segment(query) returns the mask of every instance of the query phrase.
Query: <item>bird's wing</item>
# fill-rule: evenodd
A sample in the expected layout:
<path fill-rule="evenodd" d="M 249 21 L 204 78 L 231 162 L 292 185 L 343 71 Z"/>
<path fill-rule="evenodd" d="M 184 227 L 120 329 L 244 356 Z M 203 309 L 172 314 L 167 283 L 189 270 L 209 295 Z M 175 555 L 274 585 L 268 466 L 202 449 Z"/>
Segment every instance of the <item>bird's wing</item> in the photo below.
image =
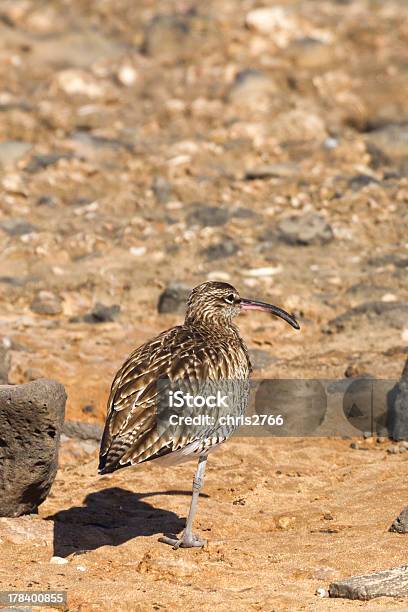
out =
<path fill-rule="evenodd" d="M 209 433 L 201 428 L 195 428 L 178 425 L 170 430 L 165 419 L 158 419 L 158 408 L 161 398 L 165 397 L 169 390 L 179 383 L 192 394 L 198 394 L 200 381 L 219 380 L 228 377 L 228 346 L 210 346 L 207 339 L 198 332 L 179 326 L 169 330 L 134 351 L 119 370 L 113 382 L 108 403 L 108 412 L 100 452 L 100 471 L 112 471 L 127 464 L 137 463 L 151 459 L 184 447 Z"/>

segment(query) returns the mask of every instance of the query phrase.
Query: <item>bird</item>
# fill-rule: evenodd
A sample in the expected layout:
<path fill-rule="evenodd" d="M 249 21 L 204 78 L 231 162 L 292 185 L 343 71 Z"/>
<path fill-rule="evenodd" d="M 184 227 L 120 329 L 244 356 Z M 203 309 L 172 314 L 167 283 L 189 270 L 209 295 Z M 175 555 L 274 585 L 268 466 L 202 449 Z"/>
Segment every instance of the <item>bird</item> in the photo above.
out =
<path fill-rule="evenodd" d="M 226 440 L 236 428 L 235 422 L 222 421 L 221 417 L 227 413 L 237 417 L 245 413 L 249 392 L 249 380 L 252 370 L 248 349 L 233 321 L 244 310 L 258 310 L 268 312 L 279 317 L 296 329 L 301 329 L 294 316 L 274 305 L 241 297 L 237 290 L 229 283 L 217 281 L 207 281 L 195 287 L 188 298 L 184 323 L 170 328 L 133 351 L 114 377 L 107 406 L 106 421 L 101 441 L 98 470 L 101 475 L 149 461 L 160 462 L 164 465 L 176 465 L 187 460 L 198 459 L 197 467 L 193 480 L 191 504 L 184 529 L 180 537 L 163 536 L 159 540 L 176 548 L 202 547 L 207 543 L 193 533 L 193 523 L 200 491 L 202 487 L 208 454 Z M 198 408 L 192 401 L 183 403 L 174 423 L 169 417 L 171 397 L 173 405 L 177 390 L 181 393 L 178 404 L 189 394 L 193 398 L 204 397 L 209 401 L 210 395 L 221 389 L 224 393 L 217 406 Z M 192 419 L 205 411 L 200 422 Z"/>

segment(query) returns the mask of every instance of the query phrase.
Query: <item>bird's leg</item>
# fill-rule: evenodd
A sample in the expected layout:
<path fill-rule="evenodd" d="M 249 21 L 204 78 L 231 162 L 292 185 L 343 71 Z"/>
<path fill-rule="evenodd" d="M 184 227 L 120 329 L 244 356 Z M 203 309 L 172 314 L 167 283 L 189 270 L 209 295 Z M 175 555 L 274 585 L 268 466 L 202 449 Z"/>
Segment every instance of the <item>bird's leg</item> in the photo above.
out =
<path fill-rule="evenodd" d="M 186 523 L 186 526 L 180 539 L 165 537 L 160 538 L 160 541 L 172 545 L 174 549 L 181 547 L 201 547 L 205 545 L 206 541 L 198 538 L 193 534 L 192 529 L 194 517 L 199 496 L 200 490 L 203 484 L 205 468 L 207 459 L 207 455 L 203 455 L 199 457 L 197 469 L 193 480 L 192 495 L 191 503 Z"/>

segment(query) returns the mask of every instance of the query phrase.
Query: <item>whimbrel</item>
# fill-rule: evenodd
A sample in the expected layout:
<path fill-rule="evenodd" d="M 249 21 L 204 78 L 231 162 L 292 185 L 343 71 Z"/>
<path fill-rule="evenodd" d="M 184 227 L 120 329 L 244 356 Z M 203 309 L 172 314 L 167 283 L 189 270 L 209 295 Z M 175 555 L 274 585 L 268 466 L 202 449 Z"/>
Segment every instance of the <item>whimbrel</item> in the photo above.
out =
<path fill-rule="evenodd" d="M 180 538 L 162 537 L 161 541 L 170 544 L 175 548 L 202 546 L 206 543 L 192 533 L 193 520 L 204 474 L 208 453 L 229 437 L 236 427 L 232 421 L 226 424 L 218 418 L 203 423 L 170 425 L 168 420 L 159 417 L 158 402 L 164 390 L 174 389 L 178 382 L 196 398 L 201 392 L 208 393 L 208 388 L 214 389 L 219 385 L 225 385 L 230 389 L 228 413 L 237 416 L 244 414 L 248 399 L 249 379 L 252 369 L 247 348 L 232 320 L 243 310 L 259 310 L 271 313 L 285 320 L 296 329 L 300 329 L 296 319 L 285 311 L 270 304 L 242 298 L 234 287 L 224 282 L 204 282 L 192 291 L 188 300 L 184 324 L 171 328 L 135 350 L 124 363 L 113 380 L 108 405 L 107 417 L 101 444 L 99 470 L 101 474 L 112 472 L 120 468 L 154 460 L 173 465 L 189 459 L 199 458 L 193 482 L 192 500 L 185 528 Z M 222 411 L 218 408 L 207 411 L 207 416 L 219 416 Z M 187 414 L 202 413 L 203 409 L 192 407 Z"/>

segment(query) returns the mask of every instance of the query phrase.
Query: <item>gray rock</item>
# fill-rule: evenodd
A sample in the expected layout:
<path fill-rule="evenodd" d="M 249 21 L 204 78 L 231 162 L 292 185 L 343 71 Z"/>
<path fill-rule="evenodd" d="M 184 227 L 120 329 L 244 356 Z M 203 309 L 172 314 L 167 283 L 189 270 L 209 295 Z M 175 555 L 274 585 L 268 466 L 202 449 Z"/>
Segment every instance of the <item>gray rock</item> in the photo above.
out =
<path fill-rule="evenodd" d="M 155 176 L 152 183 L 152 189 L 155 196 L 156 200 L 159 204 L 163 204 L 167 203 L 170 199 L 172 190 L 172 187 L 170 183 L 165 177 L 161 176 Z"/>
<path fill-rule="evenodd" d="M 197 10 L 193 9 L 182 13 L 155 15 L 147 25 L 144 32 L 144 38 L 141 50 L 146 54 L 159 60 L 168 63 L 183 61 L 190 61 L 196 55 L 203 57 L 220 47 L 220 42 L 222 38 L 220 28 L 216 20 L 202 15 Z"/>
<path fill-rule="evenodd" d="M 169 284 L 167 288 L 162 293 L 159 298 L 158 307 L 158 312 L 162 314 L 173 313 L 184 314 L 186 308 L 186 304 L 192 288 L 180 282 L 174 282 Z"/>
<path fill-rule="evenodd" d="M 8 384 L 8 375 L 10 367 L 10 356 L 8 348 L 4 343 L 0 341 L 0 384 Z"/>
<path fill-rule="evenodd" d="M 222 241 L 216 243 L 203 250 L 202 253 L 208 261 L 213 261 L 229 257 L 237 253 L 238 251 L 238 247 L 232 239 L 224 237 Z"/>
<path fill-rule="evenodd" d="M 403 565 L 398 567 L 366 575 L 362 575 L 331 583 L 329 587 L 330 597 L 341 597 L 356 600 L 369 600 L 378 597 L 406 597 L 408 594 L 408 565 Z"/>
<path fill-rule="evenodd" d="M 393 391 L 392 397 L 388 414 L 387 424 L 390 436 L 393 440 L 408 440 L 408 359 L 407 359 L 400 379 Z"/>
<path fill-rule="evenodd" d="M 357 191 L 368 185 L 373 184 L 380 184 L 378 180 L 371 176 L 366 174 L 359 174 L 352 177 L 348 182 L 348 187 L 354 191 Z"/>
<path fill-rule="evenodd" d="M 7 219 L 0 223 L 0 227 L 10 236 L 20 236 L 38 231 L 37 227 L 23 219 Z"/>
<path fill-rule="evenodd" d="M 83 318 L 84 321 L 91 324 L 96 323 L 112 322 L 120 312 L 120 306 L 116 304 L 111 306 L 107 306 L 99 302 L 95 304 L 95 305 L 91 312 L 85 315 Z"/>
<path fill-rule="evenodd" d="M 14 517 L 34 512 L 47 496 L 56 475 L 58 460 L 59 440 L 64 418 L 66 394 L 63 386 L 55 381 L 42 379 L 28 384 L 11 386 L 0 386 L 0 516 Z"/>
<path fill-rule="evenodd" d="M 402 329 L 406 323 L 408 312 L 408 302 L 391 302 L 374 301 L 370 302 L 366 302 L 348 310 L 328 322 L 329 328 L 338 331 L 342 331 L 348 327 L 353 329 L 361 325 L 361 318 L 363 317 L 370 321 L 374 322 L 379 325 L 391 326 L 398 329 Z"/>
<path fill-rule="evenodd" d="M 320 245 L 328 243 L 333 240 L 334 236 L 331 226 L 327 223 L 323 216 L 317 213 L 310 212 L 299 215 L 292 215 L 281 220 L 278 225 L 279 238 L 288 244 L 293 245 Z"/>
<path fill-rule="evenodd" d="M 294 163 L 286 162 L 288 163 L 282 163 L 268 164 L 257 166 L 246 171 L 245 176 L 247 180 L 263 179 L 272 178 L 292 178 L 297 175 L 298 171 L 298 166 Z"/>
<path fill-rule="evenodd" d="M 3 166 L 4 167 L 11 166 L 21 159 L 32 147 L 32 145 L 28 143 L 20 141 L 5 141 L 0 143 L 0 167 Z"/>
<path fill-rule="evenodd" d="M 75 156 L 71 153 L 50 153 L 52 154 L 41 155 L 37 155 L 33 156 L 24 169 L 30 173 L 35 173 L 39 171 L 57 163 L 61 159 L 71 159 Z"/>
<path fill-rule="evenodd" d="M 408 533 L 408 505 L 402 511 L 396 519 L 394 520 L 389 529 L 390 532 L 404 533 Z"/>
<path fill-rule="evenodd" d="M 119 313 L 121 309 L 119 305 L 115 304 L 111 306 L 107 306 L 103 304 L 98 302 L 90 312 L 82 316 L 75 316 L 70 318 L 69 321 L 72 323 L 85 322 L 91 324 L 98 324 L 106 322 L 110 322 L 114 321 L 116 317 Z"/>
<path fill-rule="evenodd" d="M 53 315 L 57 315 L 62 313 L 62 302 L 61 298 L 52 292 L 48 291 L 40 291 L 36 296 L 30 305 L 30 309 L 37 314 Z"/>
<path fill-rule="evenodd" d="M 408 158 L 408 124 L 396 125 L 391 124 L 376 130 L 371 131 L 365 136 L 367 142 L 374 146 L 387 158 L 395 159 Z"/>
<path fill-rule="evenodd" d="M 76 438 L 82 440 L 93 440 L 100 441 L 102 436 L 103 428 L 97 424 L 91 423 L 87 423 L 79 421 L 68 421 L 63 424 L 62 433 L 68 437 L 72 438 Z"/>
<path fill-rule="evenodd" d="M 186 220 L 189 226 L 213 227 L 221 226 L 227 223 L 229 216 L 229 212 L 227 209 L 215 206 L 210 206 L 199 202 L 197 202 L 190 205 Z"/>

